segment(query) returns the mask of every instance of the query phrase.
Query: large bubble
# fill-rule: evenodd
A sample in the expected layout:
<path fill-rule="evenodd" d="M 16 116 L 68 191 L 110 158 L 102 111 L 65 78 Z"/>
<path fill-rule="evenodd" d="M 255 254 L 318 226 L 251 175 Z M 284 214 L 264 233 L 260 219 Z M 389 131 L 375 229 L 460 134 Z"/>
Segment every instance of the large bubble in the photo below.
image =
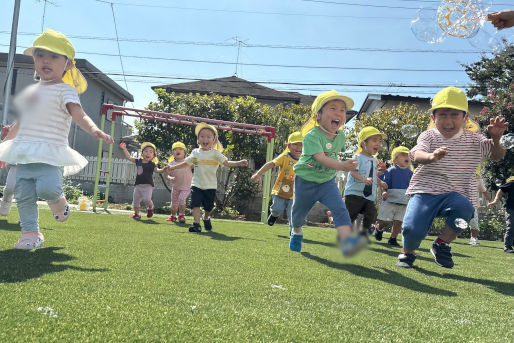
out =
<path fill-rule="evenodd" d="M 456 218 L 454 221 L 454 224 L 457 228 L 462 229 L 462 230 L 467 228 L 468 227 L 468 223 L 464 219 L 460 218 Z"/>
<path fill-rule="evenodd" d="M 514 134 L 510 133 L 509 134 L 503 135 L 500 139 L 500 145 L 505 149 L 510 149 L 514 148 Z"/>
<path fill-rule="evenodd" d="M 488 6 L 486 1 L 476 0 L 471 0 L 467 1 L 463 0 L 443 0 L 440 4 L 437 10 L 437 21 L 440 28 L 447 34 L 451 36 L 465 38 L 475 35 L 483 25 L 486 19 Z"/>
<path fill-rule="evenodd" d="M 409 139 L 417 137 L 418 135 L 419 130 L 418 129 L 415 125 L 410 124 L 406 124 L 401 127 L 401 132 L 403 136 Z"/>
<path fill-rule="evenodd" d="M 441 43 L 447 36 L 439 27 L 437 23 L 436 16 L 436 11 L 432 9 L 421 8 L 417 13 L 417 18 L 411 22 L 411 30 L 416 38 L 421 41 L 432 44 L 437 43 Z"/>

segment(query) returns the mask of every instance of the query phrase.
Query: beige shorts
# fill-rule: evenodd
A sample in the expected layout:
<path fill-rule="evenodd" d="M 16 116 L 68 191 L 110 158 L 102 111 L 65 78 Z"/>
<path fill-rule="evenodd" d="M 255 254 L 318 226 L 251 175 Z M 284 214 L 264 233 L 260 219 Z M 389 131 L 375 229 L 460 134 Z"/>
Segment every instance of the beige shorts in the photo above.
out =
<path fill-rule="evenodd" d="M 378 220 L 391 222 L 392 221 L 398 221 L 402 222 L 404 217 L 407 205 L 387 202 L 382 202 L 379 211 L 378 216 Z"/>

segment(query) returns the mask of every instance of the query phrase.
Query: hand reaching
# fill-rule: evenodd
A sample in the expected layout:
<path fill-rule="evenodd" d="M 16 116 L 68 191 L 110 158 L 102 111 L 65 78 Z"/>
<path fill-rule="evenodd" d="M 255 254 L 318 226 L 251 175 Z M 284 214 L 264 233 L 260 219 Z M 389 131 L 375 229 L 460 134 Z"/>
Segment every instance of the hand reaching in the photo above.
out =
<path fill-rule="evenodd" d="M 256 173 L 252 175 L 250 179 L 251 182 L 258 182 L 260 179 L 260 175 L 259 175 Z"/>
<path fill-rule="evenodd" d="M 105 143 L 113 144 L 114 142 L 114 141 L 111 136 L 105 133 L 98 129 L 92 132 L 92 136 L 96 138 L 98 140 L 102 139 Z"/>
<path fill-rule="evenodd" d="M 346 171 L 351 171 L 356 170 L 357 166 L 358 168 L 358 163 L 356 160 L 352 159 L 344 161 L 342 161 L 342 166 L 341 170 Z"/>
<path fill-rule="evenodd" d="M 432 153 L 431 160 L 431 162 L 436 162 L 448 155 L 449 151 L 450 150 L 446 147 L 442 147 L 437 149 Z"/>
<path fill-rule="evenodd" d="M 124 150 L 126 149 L 126 143 L 122 142 L 119 144 L 119 147 Z"/>
<path fill-rule="evenodd" d="M 242 166 L 248 166 L 248 162 L 246 159 L 244 160 L 239 161 L 239 165 Z"/>
<path fill-rule="evenodd" d="M 505 122 L 505 118 L 496 117 L 490 119 L 490 122 L 487 128 L 488 132 L 493 139 L 500 139 L 504 132 L 508 127 L 509 123 Z"/>
<path fill-rule="evenodd" d="M 487 19 L 491 21 L 492 25 L 499 30 L 506 28 L 508 28 L 514 26 L 514 10 L 505 10 L 497 12 L 489 13 Z"/>

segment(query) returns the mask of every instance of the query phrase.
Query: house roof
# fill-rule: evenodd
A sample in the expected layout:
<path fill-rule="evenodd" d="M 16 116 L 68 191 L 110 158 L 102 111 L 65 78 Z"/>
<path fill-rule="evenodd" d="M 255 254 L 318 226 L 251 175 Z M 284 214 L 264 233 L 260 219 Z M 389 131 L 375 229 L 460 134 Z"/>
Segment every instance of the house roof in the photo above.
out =
<path fill-rule="evenodd" d="M 82 73 L 87 80 L 93 79 L 96 80 L 120 96 L 127 101 L 132 102 L 134 101 L 133 95 L 123 88 L 116 83 L 88 61 L 85 59 L 76 59 L 76 66 Z M 15 59 L 15 64 L 22 65 L 27 65 L 27 69 L 33 69 L 33 61 L 32 57 L 26 55 L 20 54 L 16 54 Z M 7 53 L 0 53 L 0 63 L 7 63 L 8 55 Z"/>

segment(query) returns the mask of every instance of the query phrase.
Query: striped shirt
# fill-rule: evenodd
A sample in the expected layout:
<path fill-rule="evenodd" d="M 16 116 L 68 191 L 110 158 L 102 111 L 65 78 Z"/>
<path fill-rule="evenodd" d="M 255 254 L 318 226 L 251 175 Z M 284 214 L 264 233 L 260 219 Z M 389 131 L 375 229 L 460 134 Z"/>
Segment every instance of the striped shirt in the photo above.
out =
<path fill-rule="evenodd" d="M 474 207 L 478 207 L 479 202 L 477 191 L 477 184 L 475 172 L 480 162 L 491 155 L 492 140 L 485 138 L 483 135 L 465 130 L 450 139 L 444 138 L 436 128 L 424 132 L 418 137 L 417 144 L 409 153 L 409 157 L 413 160 L 415 152 L 419 150 L 430 153 L 441 147 L 447 147 L 449 151 L 448 155 L 436 162 L 428 164 L 420 164 L 415 170 L 406 193 L 409 195 L 419 193 L 434 194 L 434 195 L 452 192 L 456 192 L 464 196 L 471 202 Z"/>

